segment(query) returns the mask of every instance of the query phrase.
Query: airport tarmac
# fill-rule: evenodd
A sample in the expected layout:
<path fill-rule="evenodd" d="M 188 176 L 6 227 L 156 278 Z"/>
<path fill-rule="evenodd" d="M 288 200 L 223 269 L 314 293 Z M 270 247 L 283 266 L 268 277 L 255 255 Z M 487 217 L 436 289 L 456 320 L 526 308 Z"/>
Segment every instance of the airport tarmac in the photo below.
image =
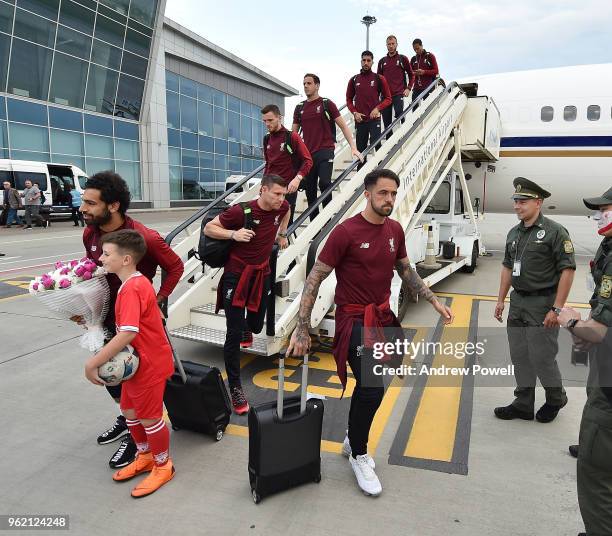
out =
<path fill-rule="evenodd" d="M 492 408 L 512 401 L 513 377 L 502 378 L 492 385 L 482 378 L 456 378 L 445 383 L 432 376 L 421 375 L 392 380 L 373 427 L 369 445 L 384 489 L 380 498 L 365 497 L 359 490 L 347 461 L 340 453 L 350 401 L 350 388 L 341 400 L 331 356 L 323 347 L 314 352 L 308 392 L 325 397 L 321 484 L 310 484 L 252 503 L 247 473 L 248 447 L 246 417 L 235 417 L 221 442 L 185 431 L 172 432 L 170 449 L 178 471 L 174 480 L 157 493 L 137 502 L 128 495 L 132 485 L 114 483 L 107 462 L 118 443 L 98 447 L 94 438 L 112 423 L 118 411 L 103 389 L 92 386 L 82 375 L 87 353 L 76 344 L 82 329 L 44 309 L 24 288 L 31 277 L 46 271 L 53 260 L 82 257 L 81 229 L 59 221 L 48 230 L 0 230 L 0 300 L 0 425 L 4 431 L 0 460 L 0 514 L 69 514 L 71 533 L 80 535 L 135 534 L 337 535 L 372 534 L 419 536 L 441 535 L 574 536 L 583 529 L 576 498 L 575 460 L 567 454 L 567 445 L 576 442 L 583 402 L 587 369 L 570 366 L 566 334 L 560 339 L 559 363 L 570 401 L 553 423 L 501 421 L 493 417 Z M 481 225 L 482 238 L 491 255 L 480 258 L 474 274 L 457 273 L 433 288 L 457 314 L 453 328 L 442 328 L 426 302 L 412 305 L 402 323 L 413 340 L 456 342 L 488 337 L 497 362 L 508 362 L 504 327 L 492 319 L 505 234 L 515 222 L 513 215 L 488 215 Z M 593 222 L 583 217 L 558 217 L 574 238 L 578 268 L 569 301 L 585 311 L 589 295 L 584 284 L 589 262 L 599 242 Z M 255 403 L 275 397 L 274 359 L 243 356 L 243 381 L 250 401 Z M 175 347 L 183 359 L 222 366 L 222 351 L 217 348 L 176 339 Z M 141 221 L 165 234 L 190 212 L 137 214 Z M 442 355 L 431 355 L 430 366 L 448 363 Z M 542 389 L 538 389 L 536 406 L 544 402 Z M 299 363 L 287 362 L 292 376 Z M 297 388 L 289 375 L 288 389 Z"/>

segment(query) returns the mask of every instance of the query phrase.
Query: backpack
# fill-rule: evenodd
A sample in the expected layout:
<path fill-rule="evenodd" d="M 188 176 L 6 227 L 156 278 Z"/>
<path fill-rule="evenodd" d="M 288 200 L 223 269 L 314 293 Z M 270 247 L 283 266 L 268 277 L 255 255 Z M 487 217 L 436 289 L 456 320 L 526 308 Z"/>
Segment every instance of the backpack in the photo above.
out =
<path fill-rule="evenodd" d="M 328 102 L 328 98 L 322 98 L 323 104 L 323 115 L 326 120 L 329 124 L 332 136 L 333 141 L 336 142 L 336 124 L 331 115 L 329 111 Z M 296 106 L 297 118 L 297 123 L 301 132 L 302 127 L 301 123 L 302 115 L 303 110 L 307 101 L 306 100 L 301 102 Z"/>
<path fill-rule="evenodd" d="M 400 66 L 405 74 L 404 81 L 404 87 L 406 87 L 406 76 L 410 82 L 410 72 L 404 68 L 404 62 L 411 63 L 409 59 L 403 54 L 398 54 L 400 61 Z M 379 61 L 378 66 L 379 75 L 380 74 L 384 75 L 384 69 L 383 62 L 387 56 L 383 56 Z"/>
<path fill-rule="evenodd" d="M 208 211 L 202 221 L 201 227 L 201 231 L 198 248 L 198 257 L 203 264 L 213 268 L 219 268 L 224 266 L 227 262 L 232 244 L 231 240 L 214 239 L 205 235 L 204 230 L 206 224 L 230 208 L 231 206 L 223 202 L 212 209 Z M 243 210 L 245 218 L 244 228 L 249 229 L 253 229 L 252 208 L 245 202 L 240 204 Z"/>

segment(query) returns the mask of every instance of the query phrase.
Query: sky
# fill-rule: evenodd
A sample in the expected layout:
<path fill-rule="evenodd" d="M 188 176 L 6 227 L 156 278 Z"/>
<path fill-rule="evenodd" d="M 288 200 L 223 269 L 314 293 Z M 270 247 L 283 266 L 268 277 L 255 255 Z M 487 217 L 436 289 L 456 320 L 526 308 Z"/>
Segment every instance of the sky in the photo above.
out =
<path fill-rule="evenodd" d="M 436 55 L 442 77 L 447 81 L 483 74 L 612 61 L 612 0 L 434 0 L 430 2 L 401 0 L 313 0 L 309 2 L 253 1 L 167 0 L 166 16 L 300 91 L 304 72 L 315 72 L 321 79 L 320 95 L 333 99 L 339 106 L 344 103 L 346 87 L 350 77 L 359 72 L 361 51 L 365 49 L 366 27 L 359 20 L 366 14 L 375 16 L 378 22 L 370 28 L 370 47 L 377 61 L 386 51 L 386 36 L 393 33 L 398 39 L 398 51 L 410 57 L 413 53 L 411 43 L 416 36 L 422 39 L 425 49 Z M 285 100 L 288 113 L 304 97 Z"/>

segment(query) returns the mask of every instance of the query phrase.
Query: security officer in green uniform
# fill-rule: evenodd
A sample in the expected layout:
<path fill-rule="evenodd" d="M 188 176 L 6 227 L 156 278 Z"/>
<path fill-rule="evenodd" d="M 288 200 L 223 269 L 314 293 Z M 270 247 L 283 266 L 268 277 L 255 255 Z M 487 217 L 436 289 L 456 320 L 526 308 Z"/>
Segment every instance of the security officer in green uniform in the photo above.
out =
<path fill-rule="evenodd" d="M 508 420 L 518 418 L 533 421 L 534 413 L 536 379 L 539 378 L 546 394 L 546 401 L 536 413 L 536 419 L 543 423 L 551 422 L 568 402 L 556 360 L 559 328 L 557 317 L 566 301 L 571 287 L 576 269 L 573 245 L 566 228 L 540 214 L 544 198 L 548 198 L 551 194 L 533 182 L 523 177 L 517 177 L 514 181 L 514 209 L 521 222 L 510 230 L 507 237 L 497 304 L 495 308 L 495 318 L 501 323 L 506 295 L 512 286 L 507 327 L 507 333 L 516 382 L 515 399 L 510 405 L 495 408 L 494 413 L 500 419 Z"/>
<path fill-rule="evenodd" d="M 587 401 L 584 408 L 580 428 L 580 446 L 571 445 L 578 455 L 577 474 L 578 497 L 581 513 L 587 532 L 581 535 L 595 536 L 612 534 L 612 328 L 612 253 L 612 187 L 600 197 L 583 199 L 588 209 L 596 211 L 593 218 L 598 224 L 598 233 L 604 238 L 597 252 L 591 270 L 595 289 L 590 301 L 591 313 L 588 321 L 582 321 L 578 312 L 565 308 L 559 316 L 560 323 L 572 333 L 575 341 L 587 341 L 583 345 L 596 344 L 589 349 L 590 367 L 587 388 Z"/>

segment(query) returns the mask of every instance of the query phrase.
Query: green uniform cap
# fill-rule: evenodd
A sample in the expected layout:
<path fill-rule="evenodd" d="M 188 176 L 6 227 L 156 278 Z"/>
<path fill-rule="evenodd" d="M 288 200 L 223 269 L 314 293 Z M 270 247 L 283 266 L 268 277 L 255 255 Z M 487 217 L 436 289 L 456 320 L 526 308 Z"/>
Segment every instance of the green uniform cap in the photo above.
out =
<path fill-rule="evenodd" d="M 584 198 L 583 201 L 587 208 L 591 210 L 598 210 L 600 206 L 608 205 L 612 204 L 612 187 L 599 197 L 593 198 Z"/>
<path fill-rule="evenodd" d="M 550 197 L 551 193 L 545 190 L 535 183 L 523 177 L 516 177 L 513 182 L 515 188 L 515 192 L 512 197 L 514 200 L 525 199 L 544 199 Z"/>

